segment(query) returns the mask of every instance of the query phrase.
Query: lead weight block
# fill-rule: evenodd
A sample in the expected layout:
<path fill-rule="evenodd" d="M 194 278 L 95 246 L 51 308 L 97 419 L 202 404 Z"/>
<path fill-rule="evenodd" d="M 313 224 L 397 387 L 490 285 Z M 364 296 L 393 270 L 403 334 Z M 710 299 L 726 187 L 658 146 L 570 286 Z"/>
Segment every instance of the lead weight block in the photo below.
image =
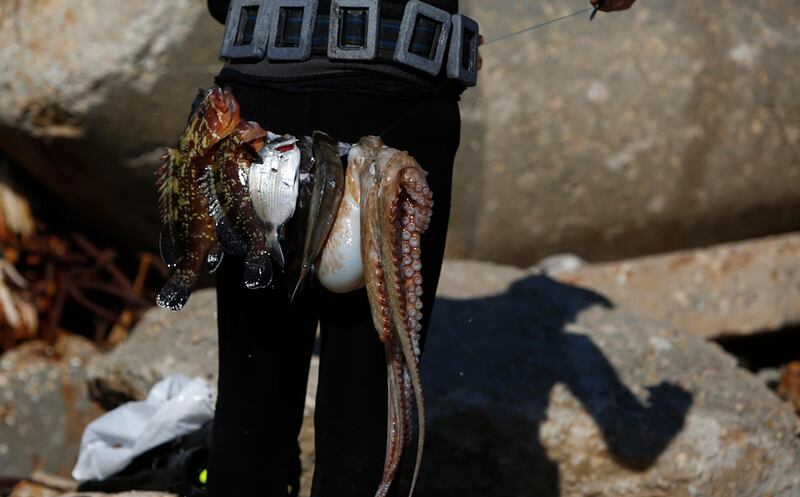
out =
<path fill-rule="evenodd" d="M 393 57 L 396 62 L 409 66 L 432 75 L 437 75 L 441 70 L 452 23 L 451 13 L 417 0 L 410 0 L 406 5 L 395 52 Z M 421 20 L 433 25 L 438 25 L 430 52 L 428 57 L 413 52 L 412 48 L 418 28 L 422 31 Z"/>
<path fill-rule="evenodd" d="M 311 55 L 313 31 L 317 13 L 318 4 L 317 0 L 272 0 L 269 4 L 269 39 L 267 47 L 267 59 L 273 61 L 301 61 L 309 59 Z M 298 10 L 302 11 L 297 40 L 287 38 L 291 28 L 290 23 L 296 20 L 296 14 Z"/>
<path fill-rule="evenodd" d="M 222 44 L 220 50 L 220 57 L 233 60 L 242 59 L 263 59 L 267 46 L 269 30 L 269 23 L 268 0 L 231 0 L 226 20 Z"/>
<path fill-rule="evenodd" d="M 328 55 L 329 59 L 344 60 L 374 60 L 377 55 L 377 45 L 380 17 L 380 3 L 373 0 L 332 0 L 331 4 Z M 364 37 L 362 43 L 351 43 L 347 40 L 342 40 L 346 19 L 348 12 L 354 16 L 356 12 L 364 12 Z"/>
<path fill-rule="evenodd" d="M 452 31 L 447 63 L 447 77 L 458 80 L 468 86 L 475 86 L 477 82 L 477 61 L 479 38 L 479 26 L 476 20 L 461 14 L 454 14 L 452 18 Z"/>

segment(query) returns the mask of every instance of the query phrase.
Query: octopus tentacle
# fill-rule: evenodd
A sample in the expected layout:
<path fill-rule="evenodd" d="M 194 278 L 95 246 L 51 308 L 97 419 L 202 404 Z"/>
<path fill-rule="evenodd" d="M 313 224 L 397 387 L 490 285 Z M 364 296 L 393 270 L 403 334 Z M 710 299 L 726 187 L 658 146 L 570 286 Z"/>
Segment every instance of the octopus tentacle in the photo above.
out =
<path fill-rule="evenodd" d="M 421 236 L 428 227 L 432 213 L 432 194 L 425 179 L 426 174 L 409 154 L 384 146 L 377 138 L 364 138 L 357 147 L 372 151 L 372 161 L 361 182 L 361 234 L 364 275 L 375 327 L 387 350 L 389 382 L 389 418 L 387 430 L 387 453 L 383 478 L 375 497 L 383 497 L 393 480 L 404 448 L 410 440 L 412 405 L 416 405 L 419 432 L 415 467 L 409 496 L 413 493 L 420 469 L 425 437 L 425 407 L 419 367 L 420 339 L 422 312 L 422 283 Z"/>
<path fill-rule="evenodd" d="M 375 497 L 385 497 L 397 472 L 404 447 L 407 443 L 409 436 L 408 426 L 410 426 L 406 414 L 410 412 L 403 401 L 403 395 L 405 372 L 402 366 L 402 354 L 393 344 L 388 344 L 385 348 L 387 367 L 388 403 L 387 444 L 383 478 Z"/>

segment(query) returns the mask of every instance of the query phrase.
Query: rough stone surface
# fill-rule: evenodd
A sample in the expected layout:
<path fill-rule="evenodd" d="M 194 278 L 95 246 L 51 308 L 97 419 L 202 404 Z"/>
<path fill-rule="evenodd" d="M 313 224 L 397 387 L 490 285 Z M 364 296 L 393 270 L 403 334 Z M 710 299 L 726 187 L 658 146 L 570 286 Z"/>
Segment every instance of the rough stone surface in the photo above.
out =
<path fill-rule="evenodd" d="M 483 48 L 484 65 L 476 88 L 467 92 L 462 107 L 463 123 L 462 146 L 457 161 L 450 256 L 530 265 L 553 252 L 574 252 L 589 260 L 616 259 L 800 229 L 800 95 L 800 21 L 795 0 L 714 0 L 701 2 L 639 1 L 629 12 L 600 15 L 591 24 L 579 16 Z M 466 1 L 461 5 L 478 20 L 487 39 L 579 10 L 589 2 L 553 0 Z"/>
<path fill-rule="evenodd" d="M 26 0 L 0 3 L 0 102 L 0 149 L 73 208 L 74 218 L 109 233 L 136 247 L 152 247 L 156 244 L 158 224 L 153 175 L 160 147 L 175 143 L 198 87 L 209 87 L 221 63 L 216 59 L 223 28 L 207 14 L 205 0 L 193 0 L 120 2 L 112 0 Z"/>
<path fill-rule="evenodd" d="M 429 415 L 429 439 L 418 496 L 498 495 L 503 496 L 727 497 L 737 495 L 797 496 L 800 492 L 800 443 L 795 436 L 797 421 L 791 409 L 717 346 L 635 315 L 630 308 L 616 308 L 600 294 L 521 271 L 474 262 L 450 262 L 444 272 L 423 364 Z"/>
<path fill-rule="evenodd" d="M 16 485 L 9 497 L 109 497 L 113 496 L 118 497 L 177 497 L 173 494 L 158 492 L 150 492 L 138 491 L 113 494 L 89 492 L 74 492 L 64 493 L 40 484 L 26 481 Z"/>
<path fill-rule="evenodd" d="M 60 338 L 52 348 L 41 342 L 29 342 L 5 353 L 0 360 L 0 471 L 3 475 L 24 476 L 36 469 L 63 476 L 69 475 L 76 458 L 84 426 L 102 413 L 100 407 L 91 401 L 87 390 L 84 369 L 87 362 L 96 352 L 95 347 L 88 341 L 80 337 L 68 336 Z"/>
<path fill-rule="evenodd" d="M 449 261 L 445 266 L 422 367 L 429 413 L 429 436 L 418 496 L 470 495 L 560 497 L 596 496 L 621 497 L 728 497 L 732 495 L 770 495 L 774 497 L 795 497 L 800 491 L 800 444 L 794 434 L 798 423 L 791 408 L 717 346 L 635 313 L 630 307 L 617 306 L 598 293 L 510 267 L 477 262 Z M 122 384 L 121 390 L 140 396 L 162 375 L 177 371 L 215 376 L 216 360 L 196 361 L 197 357 L 213 357 L 213 290 L 195 294 L 188 309 L 178 314 L 153 311 L 133 334 L 127 349 L 122 346 L 101 361 L 120 365 L 107 384 Z M 307 472 L 313 453 L 313 433 L 309 414 L 302 441 Z M 198 348 L 186 354 L 189 342 Z"/>
<path fill-rule="evenodd" d="M 624 261 L 615 263 L 591 265 L 575 268 L 559 268 L 547 271 L 560 281 L 592 289 L 604 295 L 617 305 L 651 317 L 698 336 L 707 338 L 725 335 L 746 335 L 760 332 L 780 330 L 800 325 L 800 234 L 794 233 L 789 235 Z"/>
<path fill-rule="evenodd" d="M 218 364 L 216 313 L 216 294 L 214 290 L 201 290 L 193 294 L 184 310 L 178 313 L 158 308 L 152 308 L 134 328 L 129 339 L 110 353 L 96 356 L 89 362 L 86 374 L 94 394 L 110 406 L 128 400 L 142 400 L 146 397 L 153 385 L 168 375 L 178 373 L 193 377 L 200 377 L 216 387 Z"/>
<path fill-rule="evenodd" d="M 14 487 L 9 497 L 56 497 L 63 493 L 53 489 L 33 482 L 23 481 Z"/>
<path fill-rule="evenodd" d="M 462 147 L 457 161 L 449 252 L 451 256 L 507 262 L 527 266 L 551 253 L 571 251 L 591 260 L 614 259 L 800 229 L 800 134 L 797 87 L 800 82 L 800 25 L 793 0 L 715 0 L 704 2 L 640 2 L 629 12 L 600 16 L 591 24 L 577 17 L 483 48 L 485 63 L 478 87 L 464 94 Z M 174 143 L 197 87 L 209 87 L 219 66 L 217 55 L 222 28 L 206 14 L 204 0 L 117 2 L 113 0 L 22 0 L 0 4 L 0 125 L 0 147 L 20 165 L 64 199 L 76 211 L 70 217 L 110 233 L 134 247 L 155 247 L 158 223 L 152 177 L 160 147 Z M 580 9 L 587 2 L 558 0 L 485 2 L 465 0 L 462 6 L 481 22 L 483 32 L 490 38 Z"/>

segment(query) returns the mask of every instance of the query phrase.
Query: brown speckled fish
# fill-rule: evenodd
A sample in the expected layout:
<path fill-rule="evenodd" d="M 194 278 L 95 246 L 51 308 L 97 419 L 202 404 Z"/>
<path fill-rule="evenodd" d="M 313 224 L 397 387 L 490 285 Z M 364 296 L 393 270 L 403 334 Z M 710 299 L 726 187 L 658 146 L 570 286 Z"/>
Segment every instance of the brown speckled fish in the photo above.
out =
<path fill-rule="evenodd" d="M 272 268 L 268 250 L 264 225 L 255 214 L 249 192 L 248 181 L 249 169 L 253 163 L 260 163 L 264 160 L 259 155 L 267 140 L 267 133 L 255 122 L 244 121 L 239 123 L 231 135 L 221 142 L 214 158 L 214 167 L 209 194 L 210 211 L 215 222 L 217 237 L 225 251 L 245 256 L 244 280 L 247 287 L 252 289 L 267 287 L 272 279 Z"/>
<path fill-rule="evenodd" d="M 200 181 L 202 175 L 210 165 L 214 147 L 232 131 L 240 121 L 239 106 L 230 90 L 215 87 L 203 91 L 176 148 L 170 149 L 162 157 L 163 162 L 156 174 L 159 194 L 159 204 L 163 227 L 160 243 L 162 257 L 169 268 L 175 270 L 157 297 L 158 306 L 179 311 L 185 304 L 196 283 L 200 271 L 209 253 L 216 244 L 215 228 Z"/>

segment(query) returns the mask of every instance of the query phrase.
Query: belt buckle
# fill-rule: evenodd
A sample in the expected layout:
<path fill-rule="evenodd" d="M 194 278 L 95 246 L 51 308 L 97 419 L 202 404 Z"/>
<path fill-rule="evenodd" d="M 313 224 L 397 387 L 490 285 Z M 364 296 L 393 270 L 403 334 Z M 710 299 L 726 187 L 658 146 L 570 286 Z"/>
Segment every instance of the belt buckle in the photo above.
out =
<path fill-rule="evenodd" d="M 267 47 L 269 18 L 268 7 L 268 0 L 232 0 L 230 4 L 225 25 L 223 40 L 220 50 L 220 57 L 227 59 L 263 59 Z"/>
<path fill-rule="evenodd" d="M 373 0 L 332 0 L 331 5 L 328 50 L 329 59 L 346 60 L 374 60 L 377 55 L 377 45 L 380 17 L 380 3 Z M 346 46 L 341 39 L 345 13 L 349 9 L 366 11 L 366 21 L 364 45 Z"/>
<path fill-rule="evenodd" d="M 395 61 L 433 75 L 437 75 L 441 71 L 452 21 L 451 14 L 443 10 L 418 0 L 410 0 L 406 5 L 395 52 L 393 57 Z M 431 50 L 430 56 L 426 57 L 413 52 L 412 44 L 418 23 L 422 18 L 439 25 Z"/>
<path fill-rule="evenodd" d="M 463 82 L 466 86 L 475 86 L 477 82 L 477 62 L 479 35 L 479 26 L 476 20 L 462 14 L 454 14 L 452 18 L 452 32 L 447 64 L 447 77 Z"/>
<path fill-rule="evenodd" d="M 311 55 L 314 24 L 316 17 L 318 4 L 317 0 L 272 0 L 269 5 L 269 40 L 266 53 L 268 60 L 289 61 L 301 61 L 309 59 Z M 287 26 L 285 22 L 295 18 L 290 16 L 291 12 L 302 8 L 301 25 L 297 42 L 284 40 Z"/>

